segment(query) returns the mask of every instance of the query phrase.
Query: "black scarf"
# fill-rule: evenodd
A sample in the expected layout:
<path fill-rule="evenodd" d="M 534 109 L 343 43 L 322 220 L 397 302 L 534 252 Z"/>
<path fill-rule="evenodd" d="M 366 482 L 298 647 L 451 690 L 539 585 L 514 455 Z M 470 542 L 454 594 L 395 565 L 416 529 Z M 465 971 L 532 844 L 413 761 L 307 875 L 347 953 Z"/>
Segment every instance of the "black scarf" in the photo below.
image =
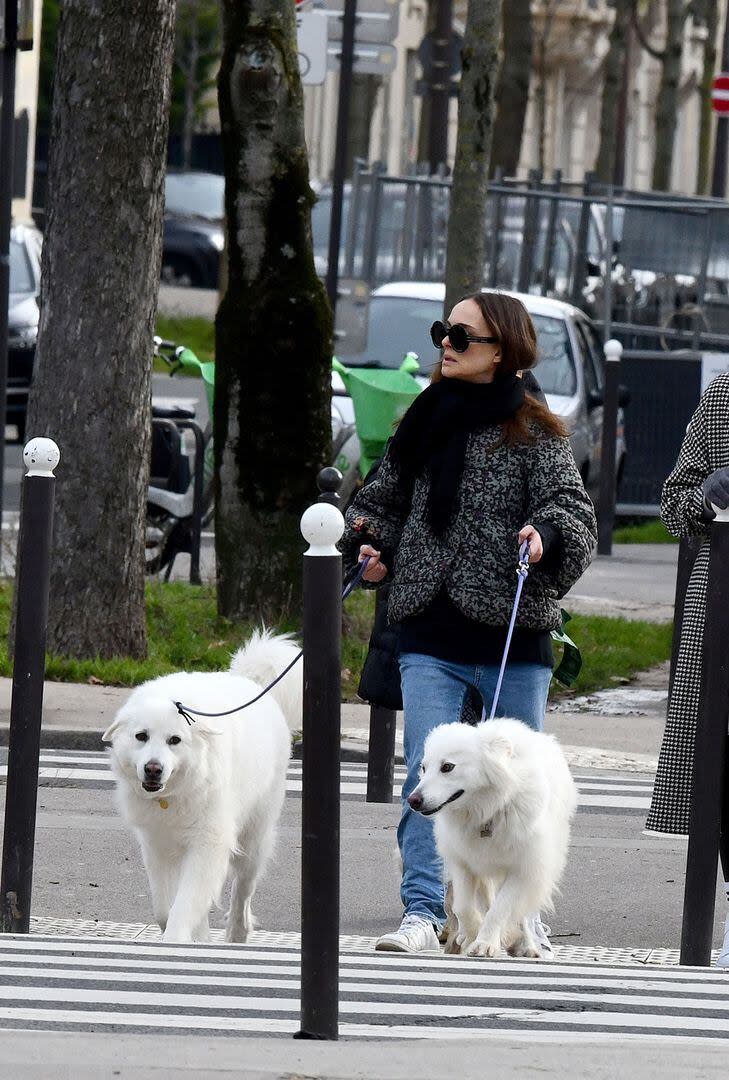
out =
<path fill-rule="evenodd" d="M 508 375 L 484 384 L 467 382 L 456 379 L 444 379 L 427 387 L 415 400 L 402 419 L 391 441 L 390 453 L 407 488 L 411 491 L 416 478 L 427 469 L 430 477 L 430 487 L 427 506 L 428 520 L 436 536 L 442 535 L 452 519 L 463 469 L 468 438 L 471 432 L 484 427 L 501 423 L 514 415 L 526 399 L 523 381 L 515 375 Z"/>

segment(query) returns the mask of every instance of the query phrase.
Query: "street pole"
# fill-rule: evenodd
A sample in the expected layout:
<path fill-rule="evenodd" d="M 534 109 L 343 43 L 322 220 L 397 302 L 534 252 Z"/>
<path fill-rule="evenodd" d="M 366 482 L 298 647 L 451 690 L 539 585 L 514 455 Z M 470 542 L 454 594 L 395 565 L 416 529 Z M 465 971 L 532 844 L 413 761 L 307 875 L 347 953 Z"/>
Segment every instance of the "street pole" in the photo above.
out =
<path fill-rule="evenodd" d="M 428 142 L 430 173 L 436 176 L 440 167 L 447 164 L 448 156 L 448 129 L 450 94 L 450 53 L 452 29 L 452 0 L 438 0 L 435 26 L 433 36 L 433 56 L 430 71 L 430 87 L 429 138 Z"/>
<path fill-rule="evenodd" d="M 343 194 L 346 172 L 346 159 L 348 126 L 354 58 L 354 46 L 357 15 L 357 0 L 344 0 L 344 7 L 340 63 L 336 137 L 333 175 L 326 287 L 332 311 L 336 318 L 341 237 Z"/>
<path fill-rule="evenodd" d="M 344 532 L 344 520 L 338 508 L 330 501 L 334 493 L 331 468 L 319 474 L 320 500 L 308 508 L 301 520 L 301 533 L 310 546 L 304 555 L 303 592 L 303 675 L 304 681 L 302 759 L 301 906 L 301 1026 L 294 1038 L 332 1040 L 338 1039 L 339 987 L 341 657 L 342 591 L 342 559 L 336 545 Z"/>
<path fill-rule="evenodd" d="M 690 821 L 686 868 L 680 958 L 682 965 L 709 966 L 711 959 L 718 856 L 721 834 L 723 792 L 726 782 L 727 722 L 729 715 L 729 577 L 729 511 L 715 508 L 716 514 L 711 530 L 702 660 L 702 673 L 693 762 Z"/>
<path fill-rule="evenodd" d="M 713 197 L 726 198 L 727 180 L 727 163 L 729 151 L 729 114 L 722 114 L 717 117 L 712 185 L 711 193 Z M 724 32 L 722 46 L 721 69 L 722 73 L 729 71 L 729 8 L 725 16 Z"/>
<path fill-rule="evenodd" d="M 28 471 L 24 478 L 16 579 L 17 601 L 4 830 L 0 879 L 0 931 L 4 933 L 29 933 L 30 918 L 45 660 L 55 483 L 54 470 L 59 460 L 58 446 L 49 438 L 37 438 L 26 444 L 23 456 Z"/>
<path fill-rule="evenodd" d="M 619 402 L 619 377 L 623 347 L 619 341 L 612 339 L 604 344 L 605 362 L 605 373 L 603 393 L 603 412 L 598 511 L 598 553 L 602 555 L 612 555 L 612 535 L 614 526 L 616 494 L 616 445 Z M 609 265 L 606 272 L 610 272 Z"/>
<path fill-rule="evenodd" d="M 5 446 L 5 429 L 7 406 L 8 342 L 8 322 L 12 204 L 15 108 L 15 86 L 18 20 L 17 0 L 3 0 L 5 9 L 5 21 L 4 36 L 0 53 L 0 85 L 2 96 L 2 103 L 0 107 L 0 425 L 0 529 L 2 524 Z"/>

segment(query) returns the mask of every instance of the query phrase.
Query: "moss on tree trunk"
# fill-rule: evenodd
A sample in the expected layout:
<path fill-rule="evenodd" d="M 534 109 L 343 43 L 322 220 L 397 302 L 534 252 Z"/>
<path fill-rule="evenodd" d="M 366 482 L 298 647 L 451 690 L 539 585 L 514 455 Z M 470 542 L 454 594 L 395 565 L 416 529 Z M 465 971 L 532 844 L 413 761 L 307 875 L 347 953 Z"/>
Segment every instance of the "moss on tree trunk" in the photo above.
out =
<path fill-rule="evenodd" d="M 331 313 L 324 289 L 315 272 L 311 240 L 311 193 L 303 128 L 303 99 L 296 57 L 294 7 L 284 0 L 223 0 L 223 54 L 219 78 L 219 98 L 226 181 L 228 285 L 216 318 L 216 399 L 215 403 L 216 501 L 216 543 L 219 613 L 231 618 L 258 616 L 271 623 L 299 609 L 303 543 L 298 529 L 301 512 L 316 498 L 316 474 L 327 461 L 331 442 L 330 390 L 332 343 Z"/>

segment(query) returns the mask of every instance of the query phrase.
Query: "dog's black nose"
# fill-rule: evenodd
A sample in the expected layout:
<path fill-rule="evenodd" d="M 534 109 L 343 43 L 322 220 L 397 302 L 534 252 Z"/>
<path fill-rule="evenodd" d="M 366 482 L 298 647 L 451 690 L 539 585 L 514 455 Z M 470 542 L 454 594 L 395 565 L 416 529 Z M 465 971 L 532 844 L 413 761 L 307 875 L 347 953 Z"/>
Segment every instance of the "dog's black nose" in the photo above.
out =
<path fill-rule="evenodd" d="M 146 778 L 152 780 L 157 780 L 162 776 L 163 768 L 159 762 L 153 760 L 146 763 L 144 767 L 144 773 Z"/>
<path fill-rule="evenodd" d="M 423 802 L 422 796 L 419 793 L 415 792 L 408 796 L 407 800 L 409 804 L 414 811 L 418 811 L 422 808 Z"/>

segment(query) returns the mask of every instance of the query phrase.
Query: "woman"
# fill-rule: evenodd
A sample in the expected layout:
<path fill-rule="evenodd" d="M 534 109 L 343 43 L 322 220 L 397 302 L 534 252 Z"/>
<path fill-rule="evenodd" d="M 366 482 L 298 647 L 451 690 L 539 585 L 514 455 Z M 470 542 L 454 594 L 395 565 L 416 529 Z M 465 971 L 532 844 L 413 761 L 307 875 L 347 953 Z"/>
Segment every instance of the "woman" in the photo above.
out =
<path fill-rule="evenodd" d="M 729 373 L 717 377 L 706 390 L 690 422 L 674 469 L 665 482 L 662 494 L 661 516 L 667 528 L 677 537 L 694 535 L 702 538 L 686 592 L 681 636 L 669 703 L 666 723 L 646 831 L 672 835 L 688 835 L 694 749 L 702 671 L 702 658 L 709 557 L 709 525 L 714 516 L 711 505 L 724 509 L 729 505 Z M 726 798 L 720 852 L 727 898 L 729 903 L 729 799 Z M 723 946 L 717 962 L 718 966 L 729 967 L 729 918 L 727 914 Z"/>
<path fill-rule="evenodd" d="M 454 305 L 448 324 L 435 323 L 430 333 L 443 355 L 429 386 L 411 406 L 394 434 L 375 479 L 361 490 L 347 513 L 343 550 L 348 561 L 370 557 L 364 580 L 372 585 L 390 581 L 389 619 L 400 624 L 400 666 L 405 716 L 406 778 L 398 837 L 403 863 L 401 894 L 405 912 L 400 929 L 379 939 L 377 949 L 408 952 L 434 949 L 445 918 L 443 885 L 430 822 L 411 811 L 404 799 L 416 786 L 425 737 L 436 724 L 460 720 L 466 698 L 476 690 L 490 710 L 514 599 L 519 545 L 527 539 L 533 568 L 525 584 L 498 711 L 541 730 L 553 662 L 550 631 L 561 623 L 559 600 L 589 565 L 596 538 L 595 519 L 561 422 L 527 393 L 517 372 L 531 368 L 536 360 L 536 334 L 522 302 L 506 295 L 481 292 Z M 552 953 L 549 941 L 535 915 L 545 955 Z"/>

